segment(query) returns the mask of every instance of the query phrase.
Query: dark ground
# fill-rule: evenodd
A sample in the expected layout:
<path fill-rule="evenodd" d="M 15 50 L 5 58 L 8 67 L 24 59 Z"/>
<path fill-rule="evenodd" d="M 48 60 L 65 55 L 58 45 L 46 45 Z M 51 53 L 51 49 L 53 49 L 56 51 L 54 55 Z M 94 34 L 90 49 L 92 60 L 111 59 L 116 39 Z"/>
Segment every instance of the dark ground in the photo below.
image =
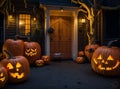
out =
<path fill-rule="evenodd" d="M 72 61 L 53 61 L 49 64 L 51 65 L 46 65 L 42 67 L 31 67 L 31 73 L 29 79 L 23 83 L 19 84 L 5 84 L 7 85 L 3 88 L 6 89 L 120 89 L 120 77 L 107 77 L 99 75 L 92 71 L 90 64 L 91 63 L 79 64 L 78 64 Z"/>

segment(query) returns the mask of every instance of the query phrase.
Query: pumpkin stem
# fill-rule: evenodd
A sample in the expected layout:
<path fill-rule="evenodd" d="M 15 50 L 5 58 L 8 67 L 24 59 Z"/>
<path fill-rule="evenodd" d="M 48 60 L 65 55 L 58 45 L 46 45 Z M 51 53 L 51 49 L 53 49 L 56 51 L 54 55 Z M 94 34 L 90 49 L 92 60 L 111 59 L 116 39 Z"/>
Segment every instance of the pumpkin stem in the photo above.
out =
<path fill-rule="evenodd" d="M 11 52 L 7 50 L 2 50 L 4 51 L 6 55 L 4 55 L 8 57 L 8 59 L 15 59 L 15 58 L 11 53 Z"/>
<path fill-rule="evenodd" d="M 120 47 L 120 39 L 116 39 L 118 40 L 112 40 L 108 42 L 107 46 L 110 47 L 115 46 L 116 47 Z"/>

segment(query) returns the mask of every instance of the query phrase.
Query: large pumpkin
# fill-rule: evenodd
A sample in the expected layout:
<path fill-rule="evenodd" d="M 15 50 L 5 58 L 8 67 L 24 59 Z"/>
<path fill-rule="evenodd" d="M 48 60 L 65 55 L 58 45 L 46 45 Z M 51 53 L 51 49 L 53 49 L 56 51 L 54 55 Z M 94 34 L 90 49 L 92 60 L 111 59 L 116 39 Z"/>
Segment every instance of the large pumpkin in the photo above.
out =
<path fill-rule="evenodd" d="M 106 46 L 102 46 L 102 47 L 97 48 L 93 54 L 91 61 L 91 65 L 93 70 L 98 73 L 104 75 L 112 76 L 119 75 L 120 73 L 120 49 L 117 47 L 110 47 L 110 48 Z"/>
<path fill-rule="evenodd" d="M 30 68 L 28 60 L 23 56 L 12 56 L 12 54 L 7 51 L 6 52 L 9 56 L 9 58 L 5 58 L 2 60 L 1 61 L 1 62 L 7 70 L 8 72 L 8 81 L 12 83 L 17 83 L 25 81 L 28 77 L 30 73 Z"/>
<path fill-rule="evenodd" d="M 8 50 L 13 54 L 11 55 L 17 56 L 24 55 L 24 42 L 22 40 L 18 40 L 8 39 L 4 42 L 2 50 Z M 5 54 L 6 54 L 4 51 L 2 52 Z"/>
<path fill-rule="evenodd" d="M 24 42 L 25 52 L 24 50 L 24 55 L 28 60 L 30 64 L 32 64 L 38 59 L 40 59 L 41 55 L 41 48 L 39 44 L 40 43 L 34 42 Z"/>
<path fill-rule="evenodd" d="M 0 65 L 0 89 L 5 86 L 6 82 L 7 84 L 8 76 L 7 71 L 5 67 L 1 64 Z"/>
<path fill-rule="evenodd" d="M 89 44 L 91 45 L 86 45 L 84 51 L 86 57 L 90 62 L 91 60 L 91 56 L 92 58 L 93 52 L 100 46 L 97 44 Z"/>

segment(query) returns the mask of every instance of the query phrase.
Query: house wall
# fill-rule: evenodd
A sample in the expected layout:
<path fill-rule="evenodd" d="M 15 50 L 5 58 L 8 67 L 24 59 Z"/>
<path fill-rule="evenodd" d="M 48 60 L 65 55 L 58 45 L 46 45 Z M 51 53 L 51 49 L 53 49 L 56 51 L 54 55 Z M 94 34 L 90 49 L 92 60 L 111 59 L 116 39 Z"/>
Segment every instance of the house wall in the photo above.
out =
<path fill-rule="evenodd" d="M 103 38 L 103 43 L 102 41 L 103 45 L 107 45 L 107 43 L 111 40 L 120 39 L 120 9 L 115 9 L 117 10 L 103 10 L 103 36 L 102 34 Z"/>
<path fill-rule="evenodd" d="M 44 12 L 43 8 L 36 8 L 33 12 L 33 8 L 30 9 L 29 7 L 27 11 L 27 9 L 20 9 L 19 11 L 19 9 L 14 12 L 11 12 L 7 15 L 5 15 L 5 30 L 4 28 L 5 37 L 4 41 L 9 38 L 12 39 L 16 39 L 16 35 L 20 35 L 22 37 L 19 39 L 25 40 L 23 41 L 27 41 L 27 37 L 29 36 L 23 35 L 21 35 L 19 33 L 19 14 L 29 14 L 31 18 L 30 19 L 31 26 L 30 27 L 30 34 L 29 38 L 30 38 L 31 41 L 35 41 L 39 43 L 41 46 L 42 50 L 42 54 L 44 54 Z M 34 23 L 33 19 L 35 16 L 36 20 Z"/>

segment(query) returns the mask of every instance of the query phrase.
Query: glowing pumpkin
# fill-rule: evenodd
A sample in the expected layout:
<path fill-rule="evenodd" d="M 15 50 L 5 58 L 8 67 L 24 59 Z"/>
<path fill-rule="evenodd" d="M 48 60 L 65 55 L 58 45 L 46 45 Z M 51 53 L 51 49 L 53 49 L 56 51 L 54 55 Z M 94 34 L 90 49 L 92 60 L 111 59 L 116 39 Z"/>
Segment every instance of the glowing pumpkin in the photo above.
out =
<path fill-rule="evenodd" d="M 92 58 L 93 52 L 100 46 L 97 44 L 89 44 L 91 45 L 86 45 L 84 51 L 86 57 L 89 61 L 90 63 L 91 59 L 91 56 Z"/>
<path fill-rule="evenodd" d="M 43 60 L 45 64 L 49 64 L 50 62 L 50 56 L 44 55 L 42 56 L 42 60 Z"/>
<path fill-rule="evenodd" d="M 12 83 L 17 83 L 22 82 L 27 79 L 30 73 L 30 68 L 28 60 L 23 56 L 12 56 L 10 53 L 6 51 L 6 52 L 9 56 L 9 58 L 4 58 L 6 59 L 1 60 L 1 63 L 4 65 L 8 72 L 8 81 Z"/>
<path fill-rule="evenodd" d="M 44 66 L 44 61 L 40 59 L 35 61 L 35 65 L 38 67 L 40 67 Z"/>
<path fill-rule="evenodd" d="M 24 55 L 28 60 L 30 64 L 33 64 L 35 61 L 36 60 L 40 58 L 41 54 L 41 48 L 39 44 L 40 43 L 34 42 L 24 42 L 25 52 L 24 50 Z"/>
<path fill-rule="evenodd" d="M 7 83 L 8 78 L 7 69 L 6 71 L 5 67 L 3 67 L 0 63 L 0 89 L 5 86 L 6 82 Z"/>
<path fill-rule="evenodd" d="M 84 59 L 84 57 L 77 57 L 75 60 L 76 63 L 81 64 L 85 62 Z"/>
<path fill-rule="evenodd" d="M 12 55 L 17 56 L 24 55 L 24 42 L 22 40 L 18 40 L 8 39 L 4 42 L 2 49 L 4 54 L 6 55 L 7 54 L 3 51 L 5 50 L 9 50 L 12 54 Z"/>
<path fill-rule="evenodd" d="M 119 75 L 120 73 L 120 49 L 117 47 L 112 47 L 110 48 L 106 46 L 102 46 L 102 47 L 97 48 L 93 54 L 91 61 L 91 65 L 93 70 L 98 73 L 104 75 L 112 76 L 117 75 Z"/>

